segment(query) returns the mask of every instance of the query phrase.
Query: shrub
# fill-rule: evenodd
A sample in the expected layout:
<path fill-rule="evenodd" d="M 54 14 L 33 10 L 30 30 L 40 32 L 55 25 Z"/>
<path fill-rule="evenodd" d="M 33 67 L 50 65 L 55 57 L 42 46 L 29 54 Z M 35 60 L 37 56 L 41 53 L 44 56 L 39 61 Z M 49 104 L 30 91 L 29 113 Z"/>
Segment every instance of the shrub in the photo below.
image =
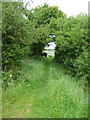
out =
<path fill-rule="evenodd" d="M 80 79 L 88 80 L 89 79 L 88 66 L 88 50 L 89 46 L 88 39 L 87 24 L 87 20 L 88 20 L 87 16 L 82 15 L 78 15 L 80 16 L 77 16 L 77 18 L 72 18 L 72 17 L 67 19 L 66 21 L 67 22 L 62 25 L 63 26 L 62 29 L 56 32 L 57 35 L 56 40 L 56 45 L 57 45 L 55 53 L 55 58 L 59 63 L 63 63 L 66 68 L 68 69 L 69 73 L 72 73 L 75 77 L 75 75 Z"/>

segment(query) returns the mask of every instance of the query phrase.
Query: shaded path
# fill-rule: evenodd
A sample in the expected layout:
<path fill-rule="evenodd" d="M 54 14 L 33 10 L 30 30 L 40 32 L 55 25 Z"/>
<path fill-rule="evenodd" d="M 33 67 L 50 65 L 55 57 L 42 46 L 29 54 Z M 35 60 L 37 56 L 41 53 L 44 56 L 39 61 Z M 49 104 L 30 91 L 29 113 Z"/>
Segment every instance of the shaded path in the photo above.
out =
<path fill-rule="evenodd" d="M 63 68 L 60 66 L 55 65 L 51 60 L 46 58 L 40 61 L 38 60 L 34 60 L 31 62 L 22 61 L 22 66 L 23 72 L 22 72 L 20 77 L 18 78 L 20 79 L 23 81 L 24 81 L 21 85 L 19 84 L 14 88 L 8 89 L 5 93 L 4 91 L 3 102 L 3 117 L 21 118 L 65 118 L 69 118 L 73 117 L 74 118 L 79 117 L 77 118 L 83 117 L 87 117 L 87 108 L 88 110 L 87 101 L 87 96 L 86 94 L 80 86 L 75 82 L 73 82 L 73 79 L 68 76 L 63 73 L 65 73 Z"/>

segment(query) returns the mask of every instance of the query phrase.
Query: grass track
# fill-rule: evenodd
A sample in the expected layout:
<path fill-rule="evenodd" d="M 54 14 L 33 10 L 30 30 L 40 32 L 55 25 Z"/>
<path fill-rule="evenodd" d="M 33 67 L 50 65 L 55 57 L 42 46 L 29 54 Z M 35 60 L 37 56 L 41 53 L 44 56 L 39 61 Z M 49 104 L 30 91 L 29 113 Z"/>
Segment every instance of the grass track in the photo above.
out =
<path fill-rule="evenodd" d="M 38 60 L 34 60 L 30 61 L 24 60 L 21 61 L 21 68 L 20 75 L 18 79 L 18 85 L 14 85 L 9 88 L 5 91 L 3 91 L 3 118 L 83 118 L 87 117 L 88 109 L 88 101 L 87 94 L 83 89 L 76 81 L 75 83 L 75 79 L 65 74 L 65 71 L 61 65 L 58 66 L 57 64 L 53 63 L 51 58 L 44 58 L 46 59 Z"/>

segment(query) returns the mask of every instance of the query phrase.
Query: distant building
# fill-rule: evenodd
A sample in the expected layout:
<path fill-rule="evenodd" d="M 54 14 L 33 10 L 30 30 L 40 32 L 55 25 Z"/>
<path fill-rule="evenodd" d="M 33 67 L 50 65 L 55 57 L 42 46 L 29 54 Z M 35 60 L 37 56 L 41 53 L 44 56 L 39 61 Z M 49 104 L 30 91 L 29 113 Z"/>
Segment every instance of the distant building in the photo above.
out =
<path fill-rule="evenodd" d="M 51 49 L 55 49 L 56 45 L 54 42 L 50 42 L 50 44 L 49 42 L 47 46 L 45 46 L 45 49 L 50 50 Z"/>
<path fill-rule="evenodd" d="M 48 45 L 46 45 L 43 52 L 46 52 L 48 57 L 50 56 L 54 57 L 55 53 L 54 50 L 56 46 L 57 45 L 53 42 L 49 42 L 51 43 L 48 43 Z"/>

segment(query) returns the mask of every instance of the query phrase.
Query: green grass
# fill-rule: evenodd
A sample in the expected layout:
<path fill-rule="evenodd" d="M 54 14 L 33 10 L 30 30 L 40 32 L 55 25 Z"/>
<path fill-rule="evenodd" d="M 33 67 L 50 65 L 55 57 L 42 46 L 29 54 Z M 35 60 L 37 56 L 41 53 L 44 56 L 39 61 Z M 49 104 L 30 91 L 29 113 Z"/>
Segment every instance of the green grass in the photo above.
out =
<path fill-rule="evenodd" d="M 3 91 L 3 118 L 83 118 L 88 116 L 88 101 L 87 94 L 80 85 L 81 84 L 77 83 L 75 79 L 65 74 L 65 71 L 63 67 L 52 62 L 52 58 L 44 58 L 46 59 L 28 61 L 26 60 L 21 60 L 21 68 L 20 75 L 18 79 L 18 84 L 12 86 Z"/>

